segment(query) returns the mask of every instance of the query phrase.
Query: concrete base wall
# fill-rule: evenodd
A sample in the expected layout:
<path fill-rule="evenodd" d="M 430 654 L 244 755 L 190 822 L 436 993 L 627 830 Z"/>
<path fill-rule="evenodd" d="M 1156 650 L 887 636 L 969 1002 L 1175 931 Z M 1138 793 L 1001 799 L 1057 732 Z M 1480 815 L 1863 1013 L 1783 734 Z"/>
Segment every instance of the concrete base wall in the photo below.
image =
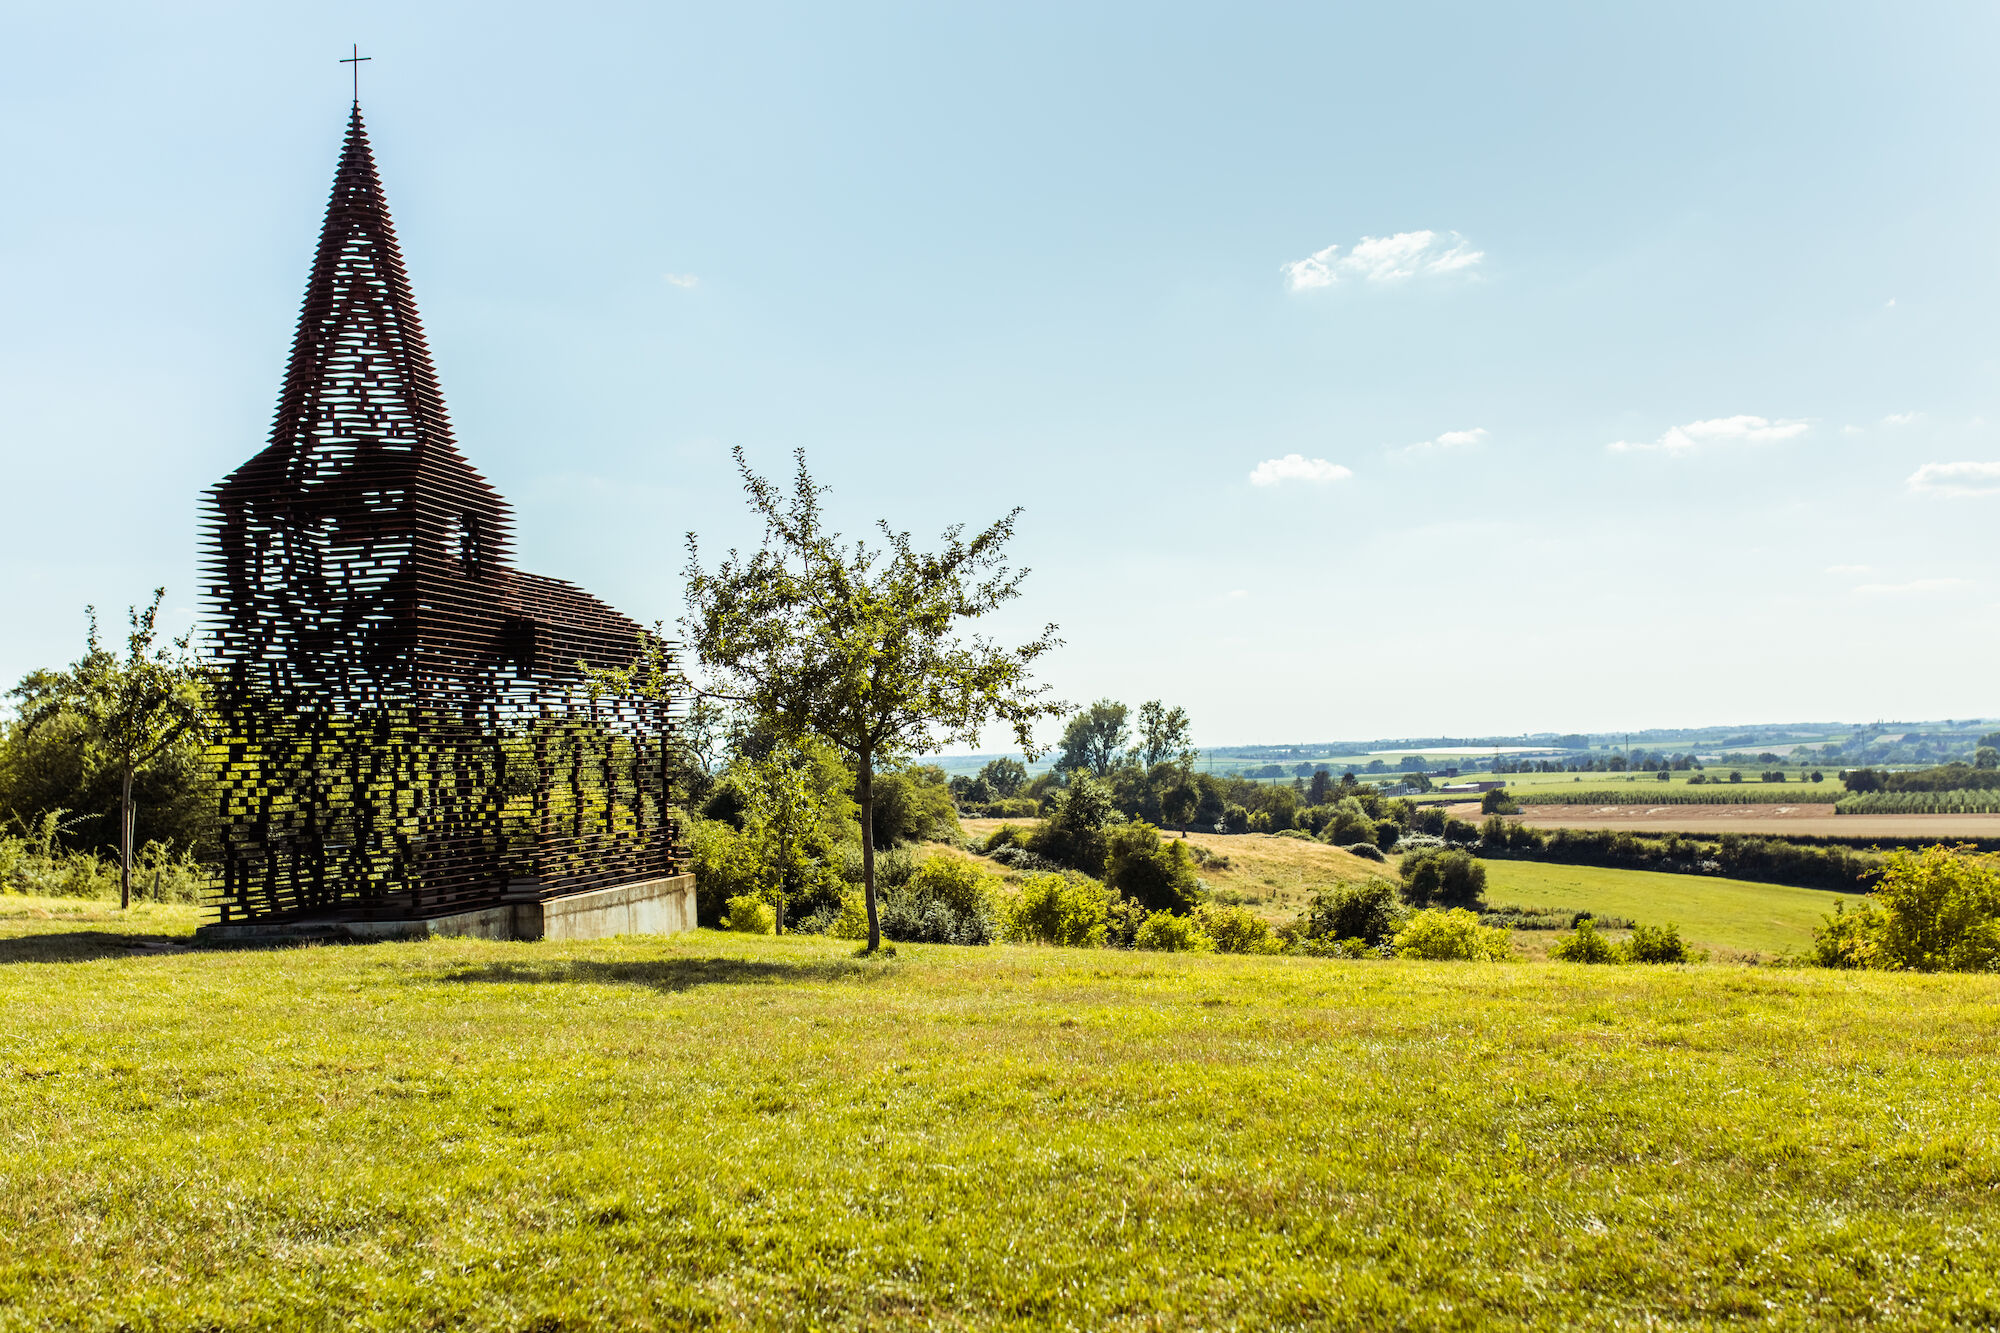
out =
<path fill-rule="evenodd" d="M 505 904 L 428 918 L 360 921 L 325 918 L 298 918 L 279 921 L 212 924 L 197 929 L 197 939 L 219 942 L 406 939 L 441 936 L 512 940 L 556 939 L 585 940 L 624 934 L 671 934 L 696 928 L 695 886 L 692 875 L 683 875 L 583 892 L 542 901 Z"/>

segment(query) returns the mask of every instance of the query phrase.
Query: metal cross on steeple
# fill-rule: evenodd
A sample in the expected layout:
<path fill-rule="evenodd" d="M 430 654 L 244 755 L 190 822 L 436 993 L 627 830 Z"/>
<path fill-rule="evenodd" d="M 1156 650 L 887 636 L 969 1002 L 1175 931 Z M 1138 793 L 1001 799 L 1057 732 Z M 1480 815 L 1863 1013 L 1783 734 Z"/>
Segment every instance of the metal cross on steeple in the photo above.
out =
<path fill-rule="evenodd" d="M 359 64 L 373 59 L 369 57 L 360 57 L 358 53 L 358 44 L 353 44 L 351 57 L 342 59 L 337 63 L 348 63 L 353 67 L 354 83 L 354 102 L 358 107 L 358 84 Z"/>

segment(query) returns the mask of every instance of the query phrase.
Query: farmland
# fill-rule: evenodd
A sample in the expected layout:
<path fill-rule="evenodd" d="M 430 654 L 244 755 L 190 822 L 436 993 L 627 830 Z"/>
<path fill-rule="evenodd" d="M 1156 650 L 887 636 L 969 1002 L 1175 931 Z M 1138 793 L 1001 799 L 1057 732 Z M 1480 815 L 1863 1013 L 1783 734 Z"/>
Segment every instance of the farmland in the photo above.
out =
<path fill-rule="evenodd" d="M 1767 836 L 1908 839 L 2000 838 L 2000 815 L 1957 814 L 1925 815 L 1872 814 L 1836 815 L 1828 805 L 1786 805 L 1674 806 L 1636 804 L 1611 806 L 1524 806 L 1517 819 L 1534 827 L 1625 830 L 1636 833 L 1734 833 Z M 1461 818 L 1479 819 L 1477 803 L 1462 803 L 1450 809 Z"/>
<path fill-rule="evenodd" d="M 823 939 L 690 936 L 559 945 L 469 941 L 127 957 L 120 923 L 87 913 L 0 928 L 97 937 L 98 959 L 44 965 L 18 943 L 0 973 L 0 1174 L 0 1322 L 10 1327 L 504 1328 L 874 1325 L 992 1327 L 1705 1325 L 1749 1317 L 1797 1326 L 1994 1320 L 2000 1259 L 1983 1237 L 2000 1163 L 2000 979 L 1745 970 L 1364 962 L 913 945 L 878 960 Z"/>

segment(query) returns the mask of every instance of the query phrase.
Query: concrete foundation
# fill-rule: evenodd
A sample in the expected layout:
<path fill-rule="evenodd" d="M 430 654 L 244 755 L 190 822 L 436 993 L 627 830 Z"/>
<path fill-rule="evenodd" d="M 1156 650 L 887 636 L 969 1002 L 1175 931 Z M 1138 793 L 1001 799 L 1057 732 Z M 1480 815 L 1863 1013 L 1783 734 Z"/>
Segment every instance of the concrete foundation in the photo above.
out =
<path fill-rule="evenodd" d="M 398 920 L 348 920 L 326 917 L 205 925 L 196 931 L 197 940 L 216 942 L 242 942 L 302 940 L 377 940 L 447 936 L 510 940 L 586 940 L 625 934 L 671 934 L 693 929 L 697 923 L 693 875 L 682 875 L 582 892 L 540 901 L 508 903 L 433 917 Z"/>

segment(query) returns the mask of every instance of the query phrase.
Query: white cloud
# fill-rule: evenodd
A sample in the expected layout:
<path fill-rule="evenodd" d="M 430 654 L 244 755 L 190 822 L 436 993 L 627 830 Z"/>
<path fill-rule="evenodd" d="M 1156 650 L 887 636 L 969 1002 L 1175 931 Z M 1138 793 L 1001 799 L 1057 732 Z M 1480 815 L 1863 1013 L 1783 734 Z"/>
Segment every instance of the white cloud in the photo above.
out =
<path fill-rule="evenodd" d="M 1439 450 L 1450 450 L 1477 445 L 1485 439 L 1489 433 L 1484 428 L 1474 428 L 1467 430 L 1446 431 L 1432 440 L 1420 441 L 1405 447 L 1400 452 L 1406 454 L 1421 454 Z"/>
<path fill-rule="evenodd" d="M 1858 585 L 1854 590 L 1856 594 L 1895 596 L 1920 595 L 1948 591 L 1970 586 L 1970 581 L 1962 578 L 1949 577 L 1917 579 L 1902 583 L 1873 583 Z"/>
<path fill-rule="evenodd" d="M 1421 230 L 1384 237 L 1365 237 L 1341 256 L 1339 245 L 1331 245 L 1303 259 L 1280 265 L 1291 291 L 1301 291 L 1333 286 L 1344 274 L 1372 282 L 1397 281 L 1421 274 L 1448 274 L 1468 269 L 1483 261 L 1484 252 L 1473 250 L 1459 234 Z"/>
<path fill-rule="evenodd" d="M 1825 573 L 1832 575 L 1850 575 L 1866 573 L 1870 571 L 1871 567 L 1866 565 L 1834 565 L 1826 568 Z"/>
<path fill-rule="evenodd" d="M 1240 599 L 1249 597 L 1248 591 L 1244 589 L 1234 589 L 1229 591 L 1227 595 L 1229 599 Z"/>
<path fill-rule="evenodd" d="M 1350 468 L 1321 459 L 1307 459 L 1296 452 L 1283 457 L 1260 462 L 1249 474 L 1250 483 L 1261 486 L 1271 486 L 1287 481 L 1302 481 L 1321 484 L 1345 480 L 1353 476 Z"/>
<path fill-rule="evenodd" d="M 687 274 L 666 273 L 662 275 L 667 283 L 678 288 L 691 289 L 698 286 L 700 280 L 697 275 Z"/>
<path fill-rule="evenodd" d="M 1883 417 L 1883 424 L 1894 426 L 1908 425 L 1922 419 L 1923 413 L 1916 411 L 1902 412 Z"/>
<path fill-rule="evenodd" d="M 1614 441 L 1606 447 L 1611 452 L 1665 452 L 1672 455 L 1689 453 L 1708 445 L 1737 444 L 1761 444 L 1789 440 L 1805 433 L 1810 429 L 1809 423 L 1801 420 L 1772 420 L 1752 415 L 1739 415 L 1734 417 L 1703 420 L 1672 428 L 1652 443 Z"/>
<path fill-rule="evenodd" d="M 1906 485 L 1911 492 L 1950 498 L 1964 498 L 2000 494 L 2000 462 L 1961 461 L 1946 463 L 1925 463 L 1907 478 Z"/>

